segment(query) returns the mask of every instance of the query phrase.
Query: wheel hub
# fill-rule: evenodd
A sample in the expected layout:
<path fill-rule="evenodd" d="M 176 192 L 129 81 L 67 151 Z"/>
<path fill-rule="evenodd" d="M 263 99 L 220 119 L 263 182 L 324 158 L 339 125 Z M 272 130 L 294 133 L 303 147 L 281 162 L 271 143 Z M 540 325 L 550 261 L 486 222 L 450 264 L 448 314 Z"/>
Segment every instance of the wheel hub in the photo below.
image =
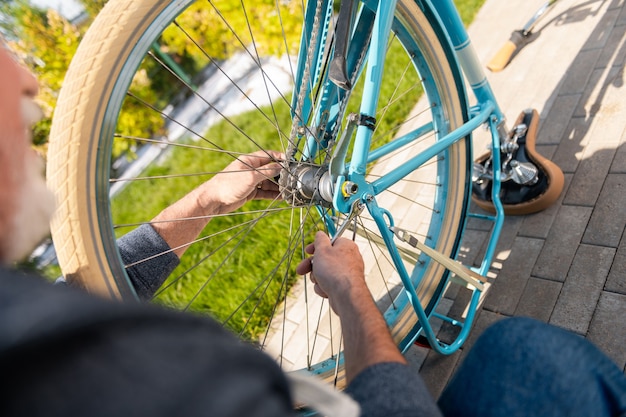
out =
<path fill-rule="evenodd" d="M 285 201 L 294 206 L 301 206 L 315 204 L 320 204 L 326 206 L 332 205 L 333 199 L 333 183 L 327 166 L 325 166 L 303 162 L 292 162 L 281 171 L 279 182 L 281 194 Z"/>

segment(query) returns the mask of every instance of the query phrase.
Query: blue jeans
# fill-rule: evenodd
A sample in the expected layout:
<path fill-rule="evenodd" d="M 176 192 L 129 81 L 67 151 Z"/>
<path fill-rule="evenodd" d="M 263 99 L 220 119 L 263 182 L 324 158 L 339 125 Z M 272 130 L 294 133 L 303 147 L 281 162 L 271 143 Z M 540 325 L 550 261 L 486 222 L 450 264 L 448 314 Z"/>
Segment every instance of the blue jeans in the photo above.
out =
<path fill-rule="evenodd" d="M 506 417 L 529 416 L 579 416 L 583 417 L 612 416 L 626 416 L 626 377 L 616 365 L 593 345 L 581 337 L 558 328 L 526 318 L 512 318 L 495 323 L 480 337 L 439 399 L 438 404 L 446 417 L 457 416 Z"/>

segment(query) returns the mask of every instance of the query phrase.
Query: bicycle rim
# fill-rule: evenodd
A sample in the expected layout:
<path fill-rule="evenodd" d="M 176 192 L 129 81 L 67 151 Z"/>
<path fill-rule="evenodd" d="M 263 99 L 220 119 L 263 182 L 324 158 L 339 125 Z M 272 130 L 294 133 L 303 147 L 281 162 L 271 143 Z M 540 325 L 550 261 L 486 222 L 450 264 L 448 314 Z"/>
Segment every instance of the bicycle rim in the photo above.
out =
<path fill-rule="evenodd" d="M 98 17 L 84 39 L 67 76 L 54 119 L 48 162 L 48 180 L 62 204 L 53 225 L 53 238 L 64 275 L 90 291 L 115 298 L 135 298 L 116 245 L 116 238 L 147 222 L 160 211 L 230 162 L 233 156 L 262 149 L 286 150 L 292 126 L 290 100 L 297 51 L 290 35 L 299 31 L 288 26 L 303 22 L 291 15 L 303 12 L 300 2 L 243 2 L 237 16 L 214 1 L 197 9 L 192 1 L 112 0 Z M 228 328 L 272 354 L 286 370 L 305 368 L 343 386 L 340 324 L 325 302 L 313 293 L 305 278 L 296 276 L 295 269 L 315 231 L 326 227 L 329 221 L 341 221 L 333 211 L 313 204 L 294 208 L 284 202 L 253 202 L 232 215 L 213 219 L 153 300 L 168 307 L 209 313 Z M 443 36 L 413 1 L 399 1 L 379 109 L 372 150 L 425 126 L 433 126 L 433 131 L 370 164 L 367 171 L 372 182 L 461 124 L 466 116 L 465 100 L 458 70 L 450 62 L 451 53 Z M 395 223 L 444 253 L 455 256 L 461 238 L 468 201 L 469 168 L 472 156 L 467 138 L 450 147 L 375 198 L 393 217 Z M 396 342 L 406 345 L 420 327 L 370 215 L 363 211 L 353 232 L 366 262 L 368 284 L 386 318 Z M 427 314 L 435 308 L 447 283 L 446 270 L 404 247 L 404 260 Z M 168 38 L 187 37 L 186 54 L 197 56 L 203 76 L 193 74 L 188 80 L 167 61 L 167 54 L 149 53 L 157 39 L 164 53 Z M 140 174 L 121 178 L 113 168 L 115 151 L 129 146 L 159 154 Z M 220 27 L 222 49 L 200 49 L 199 28 L 184 28 L 188 13 L 198 13 Z M 146 126 L 141 133 L 129 133 L 120 127 L 138 105 L 158 126 Z M 156 92 L 140 97 L 131 83 L 147 83 L 159 79 L 177 94 Z M 191 121 L 183 119 L 183 103 L 196 99 L 205 112 Z M 273 40 L 256 33 L 261 13 L 267 28 L 276 24 L 278 34 Z M 360 99 L 358 84 L 346 107 L 352 109 Z M 184 96 L 174 111 L 167 105 Z M 196 90 L 191 85 L 194 80 L 201 84 Z"/>

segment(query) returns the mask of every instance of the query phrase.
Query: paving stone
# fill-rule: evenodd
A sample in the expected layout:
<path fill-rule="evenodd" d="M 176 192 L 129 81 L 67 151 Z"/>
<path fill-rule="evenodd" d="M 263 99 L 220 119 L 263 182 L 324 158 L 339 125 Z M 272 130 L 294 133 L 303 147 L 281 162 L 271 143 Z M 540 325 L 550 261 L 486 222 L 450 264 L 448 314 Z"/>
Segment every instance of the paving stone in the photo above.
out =
<path fill-rule="evenodd" d="M 561 206 L 558 214 L 532 271 L 532 276 L 553 280 L 564 281 L 579 244 L 583 235 L 584 231 L 592 212 L 591 208 L 575 206 Z"/>
<path fill-rule="evenodd" d="M 614 148 L 620 143 L 626 126 L 626 122 L 622 116 L 624 112 L 625 106 L 623 98 L 623 86 L 626 81 L 626 74 L 622 66 L 612 66 L 607 68 L 595 71 L 601 71 L 600 79 L 595 84 L 591 84 L 586 88 L 586 92 L 591 91 L 591 95 L 585 105 L 588 113 L 588 117 L 593 117 L 592 127 L 589 134 L 590 140 L 600 143 L 604 143 L 610 145 Z"/>
<path fill-rule="evenodd" d="M 591 126 L 593 118 L 577 117 L 571 119 L 557 149 L 553 158 L 553 162 L 559 166 L 564 173 L 574 173 L 578 167 L 582 158 L 582 154 L 587 140 L 587 134 Z"/>
<path fill-rule="evenodd" d="M 544 322 L 548 322 L 552 313 L 562 288 L 563 284 L 559 282 L 530 277 L 529 280 L 515 312 L 514 316 L 524 316 L 534 318 Z"/>
<path fill-rule="evenodd" d="M 420 374 L 423 378 L 429 390 L 434 397 L 438 398 L 452 376 L 475 342 L 485 330 L 488 327 L 492 324 L 507 317 L 500 314 L 482 310 L 477 317 L 474 325 L 468 339 L 461 349 L 452 355 L 444 356 L 431 351 L 424 362 Z"/>
<path fill-rule="evenodd" d="M 615 257 L 605 286 L 605 290 L 626 295 L 626 230 L 625 230 Z"/>
<path fill-rule="evenodd" d="M 626 33 L 623 27 L 618 26 L 614 27 L 609 36 L 606 47 L 603 50 L 595 67 L 623 66 L 626 58 L 626 41 L 625 43 Z M 620 16 L 618 16 L 618 21 L 622 19 L 626 16 L 626 9 L 622 8 Z"/>
<path fill-rule="evenodd" d="M 600 110 L 606 89 L 606 83 L 605 79 L 607 70 L 606 68 L 595 68 L 590 75 L 589 82 L 584 87 L 585 89 L 581 97 L 579 104 L 574 112 L 573 117 L 580 118 L 591 121 L 598 112 Z"/>
<path fill-rule="evenodd" d="M 461 288 L 461 286 L 455 283 L 450 283 L 446 289 L 444 294 L 444 298 L 448 300 L 455 300 Z"/>
<path fill-rule="evenodd" d="M 471 333 L 463 348 L 466 352 L 471 349 L 475 342 L 482 334 L 485 330 L 493 324 L 503 319 L 509 318 L 510 316 L 495 312 L 490 311 L 483 309 L 477 316 Z"/>
<path fill-rule="evenodd" d="M 609 172 L 612 173 L 626 173 L 626 145 L 623 139 L 621 144 L 617 150 L 615 154 L 614 159 Z"/>
<path fill-rule="evenodd" d="M 488 220 L 481 218 L 472 216 L 467 218 L 467 224 L 466 228 L 470 230 L 490 231 L 493 227 L 493 221 Z M 476 215 L 481 216 L 492 216 L 492 214 L 483 209 L 479 207 L 472 201 L 470 204 L 470 208 L 469 212 Z"/>
<path fill-rule="evenodd" d="M 537 138 L 537 143 L 542 145 L 553 144 L 559 144 L 566 131 L 566 128 L 569 124 L 572 116 L 578 104 L 582 94 L 572 94 L 568 95 L 559 95 L 554 101 L 547 118 L 550 122 L 541 124 L 539 130 Z"/>
<path fill-rule="evenodd" d="M 554 144 L 550 144 L 552 145 L 537 145 L 536 147 L 536 151 L 547 159 L 552 160 L 558 146 Z"/>
<path fill-rule="evenodd" d="M 597 303 L 604 286 L 615 255 L 615 249 L 588 245 L 581 245 L 576 254 L 549 322 L 585 336 L 590 323 Z"/>
<path fill-rule="evenodd" d="M 589 244 L 609 246 L 614 248 L 618 246 L 626 225 L 626 174 L 610 174 L 606 178 L 602 192 L 595 207 L 583 238 L 583 242 Z"/>
<path fill-rule="evenodd" d="M 589 49 L 587 50 L 581 50 L 568 70 L 561 86 L 560 87 L 560 94 L 565 95 L 582 94 L 587 85 L 602 50 L 600 49 Z"/>
<path fill-rule="evenodd" d="M 473 291 L 467 288 L 456 285 L 456 287 L 459 287 L 454 300 L 449 310 L 446 312 L 447 316 L 460 321 L 464 321 L 464 313 L 471 299 Z M 441 328 L 437 334 L 439 340 L 447 344 L 452 344 L 456 339 L 459 333 L 460 329 L 459 327 L 447 322 L 441 324 Z"/>
<path fill-rule="evenodd" d="M 617 147 L 617 151 L 615 152 L 615 156 L 612 163 L 610 172 L 614 174 L 626 174 L 626 130 L 624 130 L 620 143 Z"/>
<path fill-rule="evenodd" d="M 591 324 L 588 339 L 598 346 L 622 369 L 626 369 L 626 350 L 624 346 L 626 339 L 626 319 L 626 295 L 607 292 L 603 292 L 600 297 L 595 314 Z"/>
<path fill-rule="evenodd" d="M 595 204 L 613 159 L 615 153 L 615 149 L 606 149 L 604 145 L 597 143 L 591 143 L 585 149 L 582 160 L 572 180 L 571 184 L 563 202 L 567 205 L 576 205 L 592 207 Z"/>
<path fill-rule="evenodd" d="M 626 7 L 624 7 L 624 3 L 620 2 L 621 3 L 618 7 L 614 8 L 616 9 L 616 13 L 619 13 L 619 16 L 617 16 L 617 20 L 615 22 L 615 26 L 622 26 L 626 25 Z"/>
<path fill-rule="evenodd" d="M 511 246 L 515 237 L 517 234 L 523 222 L 523 217 L 519 216 L 506 216 L 503 225 L 494 253 L 492 264 L 492 268 L 496 270 L 500 270 L 504 261 L 506 260 L 511 250 Z M 484 259 L 487 250 L 488 242 L 486 239 L 483 246 L 478 253 L 478 259 Z"/>
<path fill-rule="evenodd" d="M 618 18 L 618 14 L 615 9 L 611 7 L 612 2 L 609 2 L 604 5 L 599 5 L 599 7 L 605 10 L 598 10 L 601 19 L 596 24 L 592 32 L 587 39 L 581 50 L 587 50 L 589 49 L 598 51 L 607 46 L 611 31 L 606 28 L 613 28 L 615 25 Z"/>
<path fill-rule="evenodd" d="M 520 298 L 524 291 L 534 264 L 542 249 L 545 240 L 520 237 L 516 237 L 514 241 L 510 255 L 503 265 L 502 269 L 488 293 L 484 305 L 484 309 L 494 312 L 512 316 L 517 307 Z"/>
<path fill-rule="evenodd" d="M 490 233 L 486 231 L 478 230 L 466 230 L 463 236 L 457 260 L 465 265 L 472 266 L 480 266 L 481 259 L 477 259 L 479 250 L 484 244 L 489 237 Z"/>
<path fill-rule="evenodd" d="M 473 328 L 467 340 L 463 346 L 460 359 L 456 366 L 458 366 L 465 358 L 474 345 L 477 339 L 483 334 L 486 329 L 496 322 L 511 317 L 502 314 L 489 311 L 482 309 L 476 318 Z"/>
<path fill-rule="evenodd" d="M 431 350 L 428 355 L 422 367 L 419 372 L 424 381 L 426 386 L 433 397 L 438 398 L 447 384 L 456 368 L 462 352 L 458 351 L 451 355 L 442 355 Z"/>
<path fill-rule="evenodd" d="M 430 349 L 419 346 L 412 344 L 407 350 L 404 354 L 404 356 L 407 361 L 408 365 L 415 373 L 419 373 L 421 368 L 430 352 Z"/>
<path fill-rule="evenodd" d="M 458 359 L 447 360 L 434 353 L 427 356 L 422 367 L 434 394 L 438 395 L 484 329 L 493 322 L 511 315 L 523 315 L 551 321 L 585 335 L 610 354 L 626 372 L 624 320 L 626 305 L 626 237 L 624 230 L 626 218 L 623 212 L 600 207 L 605 201 L 623 201 L 608 174 L 626 174 L 626 102 L 623 98 L 626 75 L 623 67 L 626 60 L 626 3 L 618 0 L 581 5 L 571 0 L 558 3 L 551 13 L 556 19 L 546 21 L 540 37 L 521 51 L 504 71 L 487 74 L 501 106 L 509 121 L 514 120 L 522 108 L 534 107 L 539 111 L 541 119 L 537 142 L 538 150 L 558 164 L 566 174 L 566 189 L 557 203 L 541 213 L 506 219 L 492 268 L 498 274 L 486 297 L 484 305 Z M 487 62 L 503 43 L 494 39 L 497 32 L 506 40 L 515 24 L 509 19 L 497 19 L 522 6 L 533 10 L 544 3 L 539 0 L 532 4 L 518 0 L 506 2 L 487 0 L 469 31 L 482 62 Z M 492 225 L 471 219 L 468 228 L 486 233 Z M 456 311 L 462 303 L 463 293 L 456 291 L 446 295 L 460 298 L 450 309 Z M 469 261 L 476 255 L 476 249 L 462 250 L 462 256 Z M 604 239 L 604 243 L 592 245 L 593 239 Z M 600 246 L 608 242 L 614 246 Z"/>

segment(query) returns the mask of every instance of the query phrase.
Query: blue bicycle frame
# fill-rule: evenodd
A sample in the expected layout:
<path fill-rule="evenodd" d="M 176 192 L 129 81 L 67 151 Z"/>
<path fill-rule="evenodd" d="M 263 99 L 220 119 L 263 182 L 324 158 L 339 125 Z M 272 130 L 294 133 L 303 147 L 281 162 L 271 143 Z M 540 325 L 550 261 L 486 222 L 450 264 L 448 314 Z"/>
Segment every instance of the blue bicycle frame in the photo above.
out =
<path fill-rule="evenodd" d="M 444 354 L 452 353 L 462 346 L 469 334 L 479 302 L 481 290 L 474 288 L 465 322 L 460 322 L 433 311 L 431 315 L 460 327 L 460 331 L 454 343 L 446 344 L 439 341 L 416 292 L 417 283 L 413 283 L 394 241 L 393 220 L 387 211 L 377 205 L 375 196 L 388 188 L 454 143 L 467 137 L 481 125 L 487 124 L 491 131 L 492 149 L 499 149 L 501 140 L 507 134 L 503 116 L 473 48 L 469 38 L 452 0 L 416 0 L 420 7 L 435 16 L 454 53 L 454 59 L 466 78 L 477 102 L 469 111 L 469 118 L 463 125 L 439 139 L 433 146 L 373 182 L 365 180 L 366 165 L 433 130 L 432 124 L 425 126 L 370 153 L 373 129 L 366 125 L 357 125 L 350 162 L 346 164 L 344 155 L 340 155 L 340 172 L 331 172 L 335 187 L 338 191 L 346 181 L 357 185 L 359 192 L 348 196 L 337 191 L 333 204 L 336 211 L 349 215 L 355 204 L 365 205 L 374 219 L 403 283 L 407 296 L 414 309 L 419 321 L 415 330 L 401 342 L 400 348 L 405 351 L 421 333 L 435 350 Z M 294 112 L 294 123 L 299 124 L 303 133 L 310 115 L 314 126 L 324 125 L 331 132 L 340 117 L 338 104 L 349 92 L 338 88 L 329 80 L 324 80 L 318 108 L 308 99 L 312 90 L 322 76 L 323 45 L 333 10 L 331 0 L 310 0 L 306 12 L 306 28 L 313 28 L 316 7 L 324 11 L 324 20 L 317 25 L 317 33 L 304 34 L 302 39 L 293 108 L 297 108 L 296 101 L 301 89 L 306 89 L 299 114 L 304 114 L 303 119 L 297 119 Z M 363 5 L 352 18 L 352 34 L 351 47 L 347 53 L 348 75 L 363 69 L 357 68 L 359 57 L 366 55 L 366 74 L 360 113 L 364 117 L 374 117 L 377 108 L 387 45 L 396 7 L 397 0 L 363 0 Z M 485 255 L 477 272 L 485 277 L 491 264 L 504 219 L 504 212 L 499 198 L 500 190 L 499 152 L 493 152 L 495 168 L 492 195 L 496 213 L 492 216 L 472 214 L 467 215 L 492 221 L 494 225 Z M 312 157 L 329 144 L 309 132 L 300 134 L 306 136 L 307 144 L 304 158 Z M 302 85 L 306 72 L 313 74 L 311 83 Z M 336 227 L 329 221 L 327 225 L 331 234 L 336 233 Z"/>

